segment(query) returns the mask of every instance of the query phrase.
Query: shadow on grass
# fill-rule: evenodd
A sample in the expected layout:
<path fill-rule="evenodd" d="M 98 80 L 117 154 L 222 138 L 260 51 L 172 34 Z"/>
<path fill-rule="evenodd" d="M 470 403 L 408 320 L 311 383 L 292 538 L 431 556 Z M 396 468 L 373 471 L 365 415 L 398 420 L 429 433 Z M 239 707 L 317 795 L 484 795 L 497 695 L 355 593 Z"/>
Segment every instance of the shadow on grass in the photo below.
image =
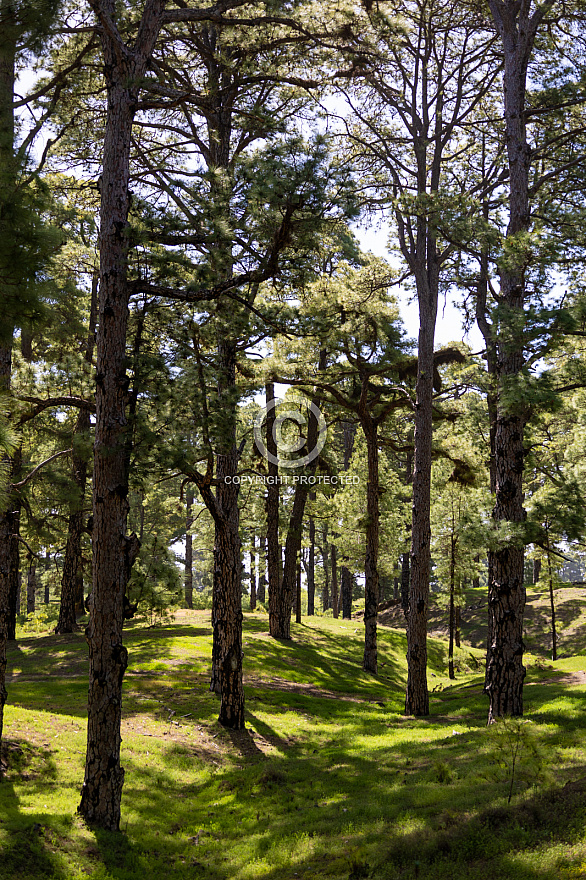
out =
<path fill-rule="evenodd" d="M 12 740 L 3 741 L 3 759 L 7 768 L 5 776 L 0 778 L 0 880 L 36 880 L 42 878 L 67 879 L 67 874 L 54 850 L 55 838 L 54 828 L 48 824 L 48 814 L 21 812 L 13 781 L 16 777 L 29 783 L 38 778 L 55 777 L 55 765 L 49 752 L 22 739 Z M 67 817 L 59 817 L 69 825 L 71 820 Z"/>

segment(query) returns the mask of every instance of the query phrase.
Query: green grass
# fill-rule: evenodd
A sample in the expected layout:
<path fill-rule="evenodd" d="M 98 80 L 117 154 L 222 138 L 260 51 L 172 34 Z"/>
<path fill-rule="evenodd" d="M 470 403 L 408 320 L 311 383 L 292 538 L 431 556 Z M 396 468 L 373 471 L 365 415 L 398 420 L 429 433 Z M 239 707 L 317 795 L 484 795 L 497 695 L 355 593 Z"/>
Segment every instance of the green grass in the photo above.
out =
<path fill-rule="evenodd" d="M 541 880 L 586 877 L 586 780 L 583 732 L 586 719 L 586 656 L 550 663 L 530 657 L 527 681 L 525 723 L 508 722 L 486 729 L 486 701 L 482 693 L 482 652 L 470 647 L 458 653 L 462 673 L 454 684 L 447 679 L 446 643 L 430 640 L 431 716 L 420 720 L 404 717 L 405 637 L 400 631 L 380 627 L 380 674 L 376 678 L 361 671 L 362 624 L 322 617 L 293 627 L 293 643 L 277 643 L 266 635 L 266 614 L 245 615 L 244 638 L 248 730 L 235 734 L 217 725 L 217 698 L 208 691 L 211 633 L 209 612 L 184 612 L 175 623 L 159 627 L 131 626 L 125 636 L 131 659 L 125 682 L 122 759 L 126 772 L 122 809 L 122 835 L 88 830 L 75 814 L 84 767 L 87 664 L 84 636 L 28 635 L 10 649 L 5 731 L 9 769 L 0 787 L 0 878 L 91 878 L 125 880 L 198 878 L 247 880 L 309 878 L 419 878 Z M 510 805 L 512 754 L 517 753 Z"/>

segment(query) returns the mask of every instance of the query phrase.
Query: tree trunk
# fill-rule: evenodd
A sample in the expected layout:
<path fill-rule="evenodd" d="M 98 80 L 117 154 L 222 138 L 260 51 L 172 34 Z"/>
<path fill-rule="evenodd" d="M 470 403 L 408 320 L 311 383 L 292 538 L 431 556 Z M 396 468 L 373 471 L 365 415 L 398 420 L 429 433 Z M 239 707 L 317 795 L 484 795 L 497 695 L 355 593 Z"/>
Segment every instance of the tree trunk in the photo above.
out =
<path fill-rule="evenodd" d="M 27 580 L 27 614 L 31 614 L 35 612 L 36 604 L 36 589 L 37 585 L 36 574 L 36 561 L 34 557 L 29 559 L 29 564 Z"/>
<path fill-rule="evenodd" d="M 186 608 L 193 609 L 193 538 L 190 532 L 193 522 L 193 509 L 194 495 L 192 490 L 188 488 L 186 491 L 186 534 L 185 557 L 184 588 Z"/>
<path fill-rule="evenodd" d="M 324 523 L 323 530 L 323 538 L 322 561 L 324 576 L 324 580 L 322 592 L 322 610 L 324 613 L 330 608 L 330 591 L 329 586 L 330 582 L 329 575 L 329 554 L 328 533 L 327 524 Z"/>
<path fill-rule="evenodd" d="M 307 612 L 308 616 L 314 616 L 315 610 L 315 522 L 312 516 L 309 519 L 309 550 L 307 574 L 307 584 L 308 606 Z M 311 499 L 315 501 L 315 493 L 312 493 Z"/>
<path fill-rule="evenodd" d="M 342 565 L 340 575 L 340 589 L 343 619 L 351 619 L 352 611 L 352 576 L 347 566 Z M 344 470 L 348 471 L 352 454 L 356 430 L 355 426 L 348 422 L 343 422 L 343 429 L 344 461 Z M 342 562 L 346 561 L 343 558 Z"/>
<path fill-rule="evenodd" d="M 460 604 L 457 604 L 455 610 L 455 643 L 456 647 L 461 648 L 461 609 Z"/>
<path fill-rule="evenodd" d="M 295 487 L 293 502 L 285 544 L 285 555 L 283 569 L 283 592 L 285 599 L 285 606 L 290 615 L 295 587 L 297 557 L 301 549 L 304 513 L 310 490 L 308 483 L 300 480 Z M 309 453 L 314 450 L 318 442 L 319 424 L 314 412 L 310 411 L 308 423 L 306 447 Z M 304 474 L 308 479 L 314 476 L 318 462 L 317 456 L 304 467 Z M 324 370 L 326 363 L 327 355 L 325 351 L 321 349 L 319 359 L 318 370 Z M 314 408 L 319 408 L 321 402 L 319 398 L 314 396 L 311 402 Z M 286 625 L 287 634 L 289 627 L 289 621 Z"/>
<path fill-rule="evenodd" d="M 434 349 L 434 336 L 437 308 L 437 278 L 427 285 L 418 283 L 418 295 L 420 319 L 415 420 L 411 563 L 407 634 L 407 651 L 408 677 L 405 710 L 407 715 L 424 716 L 429 714 L 429 699 L 427 679 L 427 620 L 431 555 L 430 550 L 431 529 L 430 524 L 430 492 L 431 486 L 433 393 Z"/>
<path fill-rule="evenodd" d="M 257 591 L 257 601 L 265 605 L 266 599 L 266 538 L 262 535 L 259 540 L 259 573 Z"/>
<path fill-rule="evenodd" d="M 254 611 L 256 607 L 257 597 L 256 566 L 255 561 L 256 549 L 255 545 L 256 539 L 253 531 L 251 537 L 250 562 L 250 610 Z"/>
<path fill-rule="evenodd" d="M 523 333 L 514 332 L 514 328 L 523 327 L 527 256 L 521 247 L 517 256 L 499 266 L 500 288 L 499 302 L 505 329 L 496 341 L 496 369 L 498 404 L 495 434 L 495 504 L 492 518 L 496 525 L 522 523 L 525 518 L 523 503 L 524 436 L 525 417 L 520 402 L 506 403 L 511 389 L 524 364 Z M 489 0 L 490 9 L 503 46 L 505 131 L 509 176 L 509 193 L 507 238 L 515 252 L 517 240 L 530 229 L 529 180 L 531 152 L 527 139 L 525 120 L 525 102 L 527 69 L 538 29 L 549 4 L 538 5 L 530 15 L 530 3 L 517 5 Z M 488 554 L 488 636 L 485 690 L 489 697 L 488 721 L 507 715 L 520 716 L 523 712 L 523 619 L 525 602 L 524 573 L 524 548 L 522 543 L 510 542 Z"/>
<path fill-rule="evenodd" d="M 352 577 L 351 573 L 347 567 L 343 566 L 341 569 L 341 585 L 342 615 L 343 619 L 351 619 L 352 613 Z"/>
<path fill-rule="evenodd" d="M 81 539 L 84 530 L 83 515 L 88 465 L 86 459 L 76 451 L 76 438 L 81 438 L 90 432 L 90 415 L 88 410 L 80 408 L 77 419 L 73 437 L 72 476 L 76 489 L 76 496 L 70 501 L 69 510 L 68 535 L 61 586 L 60 610 L 56 633 L 69 633 L 78 630 L 77 617 L 84 613 L 84 600 Z M 84 359 L 87 364 L 91 366 L 93 357 L 97 316 L 99 276 L 95 275 L 92 281 L 89 324 Z"/>
<path fill-rule="evenodd" d="M 77 497 L 72 499 L 69 506 L 68 536 L 65 554 L 61 587 L 60 612 L 57 626 L 55 631 L 57 634 L 70 633 L 78 630 L 77 616 L 83 613 L 83 586 L 81 538 L 84 530 L 84 516 L 83 509 L 87 472 L 87 461 L 75 452 L 75 444 L 72 459 L 73 477 L 77 491 Z M 74 434 L 74 445 L 76 436 L 89 432 L 90 426 L 90 416 L 87 410 L 80 409 L 77 419 Z"/>
<path fill-rule="evenodd" d="M 331 544 L 331 549 L 332 584 L 332 610 L 334 619 L 337 619 L 339 615 L 339 597 L 338 582 L 337 559 L 337 548 L 335 544 Z"/>
<path fill-rule="evenodd" d="M 411 561 L 411 557 L 409 553 L 404 553 L 401 557 L 401 606 L 406 619 L 409 612 L 409 593 L 410 587 Z"/>
<path fill-rule="evenodd" d="M 535 557 L 533 560 L 533 566 L 532 581 L 533 585 L 537 585 L 541 573 L 542 561 L 540 557 Z"/>
<path fill-rule="evenodd" d="M 214 568 L 212 622 L 213 632 L 212 675 L 211 688 L 221 695 L 219 719 L 221 724 L 231 729 L 244 729 L 244 692 L 242 678 L 242 642 L 241 549 L 239 530 L 238 485 L 234 479 L 238 470 L 238 451 L 236 445 L 236 368 L 237 344 L 219 332 L 218 339 L 218 406 L 225 416 L 218 442 L 221 452 L 217 454 L 216 480 L 217 484 L 216 497 L 220 517 L 215 520 Z M 223 317 L 224 303 L 219 303 L 217 312 Z"/>
<path fill-rule="evenodd" d="M 547 535 L 547 559 L 548 571 L 549 589 L 552 627 L 552 661 L 557 661 L 557 640 L 556 617 L 554 591 L 553 576 L 551 562 L 551 557 L 549 537 L 549 532 Z"/>
<path fill-rule="evenodd" d="M 455 677 L 454 668 L 454 642 L 456 622 L 455 617 L 455 576 L 456 554 L 456 538 L 452 534 L 450 546 L 450 584 L 449 607 L 449 642 L 448 655 L 449 677 L 452 681 Z"/>
<path fill-rule="evenodd" d="M 112 32 L 110 23 L 116 20 L 115 0 L 96 0 L 93 6 L 99 21 L 107 91 L 107 113 L 104 137 L 99 237 L 100 259 L 100 296 L 97 341 L 96 398 L 93 494 L 93 577 L 91 614 L 87 632 L 90 659 L 87 745 L 85 775 L 79 811 L 86 820 L 108 830 L 118 831 L 124 771 L 120 764 L 122 682 L 129 658 L 122 641 L 125 590 L 138 549 L 138 538 L 126 534 L 128 508 L 127 429 L 126 403 L 129 380 L 126 374 L 126 340 L 128 320 L 128 249 L 131 236 L 128 223 L 129 197 L 129 161 L 133 122 L 138 100 L 138 91 L 160 28 L 165 0 L 147 0 L 134 46 L 121 49 L 118 35 Z"/>
<path fill-rule="evenodd" d="M 379 461 L 377 428 L 371 422 L 368 431 L 363 422 L 367 445 L 368 471 L 367 496 L 367 517 L 365 567 L 365 609 L 364 614 L 365 636 L 365 643 L 363 659 L 363 670 L 377 675 L 377 612 L 379 597 L 378 555 L 379 543 Z"/>
<path fill-rule="evenodd" d="M 289 627 L 290 611 L 286 608 L 282 582 L 281 548 L 279 542 L 279 482 L 278 465 L 269 459 L 267 466 L 268 474 L 268 485 L 266 497 L 267 535 L 267 567 L 269 602 L 269 633 L 274 638 L 290 639 Z M 275 408 L 271 405 L 275 399 L 274 383 L 266 383 L 266 405 L 267 409 L 266 426 L 266 444 L 268 453 L 276 459 L 278 453 L 275 435 L 275 427 L 276 417 Z"/>
<path fill-rule="evenodd" d="M 301 597 L 301 568 L 302 570 L 300 554 L 299 554 L 297 565 L 296 591 L 295 606 L 295 613 L 296 623 L 301 624 L 302 620 Z"/>

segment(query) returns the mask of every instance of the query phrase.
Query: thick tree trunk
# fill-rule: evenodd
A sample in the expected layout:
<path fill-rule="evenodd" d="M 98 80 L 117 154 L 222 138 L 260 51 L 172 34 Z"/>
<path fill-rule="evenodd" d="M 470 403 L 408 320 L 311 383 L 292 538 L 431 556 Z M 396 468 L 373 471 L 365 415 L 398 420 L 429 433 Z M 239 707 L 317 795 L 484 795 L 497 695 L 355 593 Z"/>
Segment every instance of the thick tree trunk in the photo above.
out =
<path fill-rule="evenodd" d="M 369 430 L 365 430 L 367 446 L 368 470 L 367 497 L 367 517 L 365 567 L 365 610 L 364 614 L 365 636 L 365 643 L 363 659 L 363 669 L 377 675 L 377 612 L 379 597 L 378 555 L 379 543 L 379 461 L 377 427 L 371 424 Z"/>
<path fill-rule="evenodd" d="M 234 479 L 238 470 L 238 453 L 236 445 L 236 368 L 237 344 L 219 332 L 218 339 L 218 405 L 224 416 L 221 434 L 217 439 L 221 452 L 217 454 L 216 479 L 217 484 L 216 497 L 219 515 L 215 522 L 214 566 L 212 619 L 213 633 L 212 670 L 211 689 L 221 696 L 219 719 L 221 724 L 231 729 L 244 729 L 244 692 L 242 678 L 242 646 L 241 547 L 239 533 L 238 485 Z M 222 318 L 224 305 L 219 303 L 218 312 Z"/>
<path fill-rule="evenodd" d="M 118 831 L 124 771 L 120 764 L 122 682 L 129 658 L 122 641 L 125 590 L 138 549 L 138 538 L 126 534 L 128 503 L 127 436 L 128 426 L 126 409 L 129 380 L 126 373 L 126 340 L 128 321 L 129 164 L 133 120 L 137 105 L 139 88 L 160 28 L 165 0 L 146 0 L 137 39 L 132 49 L 120 46 L 118 35 L 112 33 L 108 23 L 116 20 L 115 0 L 94 0 L 93 7 L 100 25 L 107 93 L 107 113 L 103 153 L 99 246 L 100 250 L 99 317 L 97 341 L 96 402 L 93 495 L 93 580 L 90 622 L 86 631 L 89 648 L 88 730 L 85 775 L 79 811 L 86 820 L 108 830 Z"/>
<path fill-rule="evenodd" d="M 309 519 L 309 549 L 307 575 L 307 583 L 308 605 L 307 612 L 308 616 L 314 616 L 315 610 L 315 522 L 312 516 Z M 315 493 L 312 493 L 312 500 L 315 500 Z"/>
<path fill-rule="evenodd" d="M 401 598 L 401 604 L 406 617 L 408 613 L 410 585 L 410 554 L 407 552 L 401 556 L 401 582 L 400 586 Z"/>
<path fill-rule="evenodd" d="M 407 715 L 424 716 L 429 714 L 429 700 L 427 678 L 427 620 L 431 553 L 430 548 L 431 531 L 430 522 L 430 491 L 431 487 L 433 391 L 434 353 L 434 336 L 437 307 L 437 278 L 425 290 L 425 285 L 419 285 L 418 294 L 420 319 L 414 443 L 415 447 L 413 482 L 411 565 L 409 603 L 407 623 L 407 650 L 408 676 L 405 711 Z"/>
<path fill-rule="evenodd" d="M 194 495 L 189 487 L 186 492 L 186 535 L 185 558 L 184 583 L 185 604 L 188 609 L 193 609 L 193 539 L 190 530 L 193 524 L 193 509 Z"/>
<path fill-rule="evenodd" d="M 502 335 L 496 339 L 496 369 L 498 404 L 495 434 L 495 500 L 493 519 L 497 526 L 522 523 L 525 518 L 523 503 L 524 436 L 525 416 L 519 400 L 512 405 L 507 402 L 511 387 L 524 366 L 523 334 L 514 330 L 524 324 L 525 277 L 526 261 L 525 250 L 521 248 L 519 254 L 499 267 L 500 285 L 500 305 L 504 327 Z M 524 573 L 524 547 L 522 543 L 509 542 L 504 546 L 488 552 L 488 636 L 485 690 L 489 697 L 488 721 L 507 715 L 520 716 L 523 712 L 523 619 L 525 602 Z M 509 223 L 506 236 L 515 252 L 515 242 L 530 229 L 529 178 L 531 155 L 525 127 L 525 102 L 527 69 L 537 31 L 549 4 L 543 4 L 530 13 L 530 4 L 503 3 L 489 0 L 490 9 L 503 46 L 505 131 L 509 176 Z"/>
<path fill-rule="evenodd" d="M 4 218 L 8 214 L 5 210 L 15 191 L 15 164 L 14 150 L 15 124 L 13 107 L 17 46 L 16 41 L 15 6 L 12 0 L 1 0 L 0 5 L 0 235 L 7 238 L 12 232 Z M 11 519 L 13 499 L 9 493 L 5 510 L 0 510 L 0 763 L 2 748 L 3 713 L 7 695 L 5 684 L 6 658 L 6 644 L 10 634 L 10 596 L 13 523 Z M 0 342 L 0 393 L 9 395 L 11 382 L 13 327 L 2 326 Z M 9 456 L 3 456 L 2 464 L 10 474 L 12 463 Z M 1 266 L 0 273 L 3 277 L 9 267 Z"/>

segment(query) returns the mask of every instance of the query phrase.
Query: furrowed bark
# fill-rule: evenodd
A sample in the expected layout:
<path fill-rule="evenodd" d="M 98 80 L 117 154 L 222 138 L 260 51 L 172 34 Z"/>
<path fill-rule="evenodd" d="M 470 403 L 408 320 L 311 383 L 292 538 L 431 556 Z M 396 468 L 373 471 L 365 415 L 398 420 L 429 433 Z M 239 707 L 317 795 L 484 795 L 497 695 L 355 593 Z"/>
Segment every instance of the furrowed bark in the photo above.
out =
<path fill-rule="evenodd" d="M 517 4 L 507 0 L 489 0 L 489 7 L 502 43 L 504 63 L 503 86 L 506 143 L 509 178 L 509 222 L 506 236 L 513 244 L 530 229 L 529 182 L 531 152 L 527 139 L 525 112 L 527 69 L 539 25 L 551 4 L 551 0 L 536 7 L 531 15 L 531 3 Z M 505 715 L 523 715 L 523 682 L 525 674 L 523 663 L 523 619 L 525 603 L 524 572 L 524 546 L 520 538 L 514 538 L 488 554 L 488 636 L 485 690 L 489 697 L 488 723 Z M 496 339 L 497 414 L 494 443 L 495 457 L 495 503 L 492 517 L 496 526 L 510 529 L 523 522 L 526 516 L 523 506 L 524 430 L 526 417 L 520 405 L 507 406 L 504 393 L 522 370 L 525 360 L 522 331 L 506 332 Z M 505 323 L 516 328 L 524 327 L 525 275 L 527 260 L 522 251 L 499 267 L 501 309 L 505 308 Z"/>
<path fill-rule="evenodd" d="M 407 648 L 408 677 L 405 710 L 407 715 L 424 716 L 429 714 L 429 699 L 427 679 L 427 619 L 431 554 L 430 499 L 432 452 L 432 409 L 434 356 L 434 334 L 437 310 L 437 283 L 427 289 L 422 285 L 418 292 L 420 316 L 415 422 L 411 562 L 410 586 L 407 633 Z"/>
<path fill-rule="evenodd" d="M 129 380 L 126 373 L 126 339 L 128 322 L 129 160 L 133 121 L 138 99 L 139 84 L 143 77 L 161 25 L 165 0 L 147 0 L 133 50 L 129 49 L 107 23 L 116 21 L 115 0 L 92 0 L 91 4 L 100 25 L 107 95 L 107 113 L 103 153 L 99 241 L 100 253 L 100 295 L 97 343 L 96 406 L 93 494 L 93 580 L 90 622 L 86 631 L 90 659 L 86 766 L 79 811 L 86 821 L 112 831 L 118 831 L 124 771 L 120 764 L 122 683 L 129 658 L 122 641 L 125 590 L 138 549 L 138 538 L 126 534 L 128 503 L 128 478 L 126 446 L 128 426 L 126 409 Z"/>

